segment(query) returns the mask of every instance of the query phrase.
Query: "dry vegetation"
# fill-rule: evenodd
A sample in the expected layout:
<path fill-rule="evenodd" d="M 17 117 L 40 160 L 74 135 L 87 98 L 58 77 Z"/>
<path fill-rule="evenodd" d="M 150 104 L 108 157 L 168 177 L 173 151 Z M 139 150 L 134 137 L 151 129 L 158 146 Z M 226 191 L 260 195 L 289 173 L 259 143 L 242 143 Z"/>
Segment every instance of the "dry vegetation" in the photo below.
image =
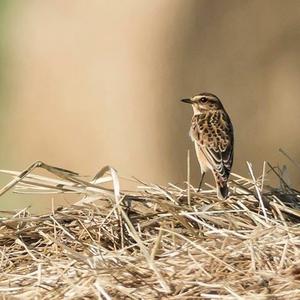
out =
<path fill-rule="evenodd" d="M 7 189 L 18 183 L 15 192 L 61 193 L 83 193 L 83 199 L 73 206 L 60 208 L 47 215 L 33 215 L 25 209 L 15 213 L 6 212 L 9 216 L 1 219 L 0 244 L 1 259 L 0 290 L 3 299 L 284 299 L 300 299 L 300 227 L 299 192 L 289 187 L 276 169 L 265 163 L 262 176 L 256 179 L 249 164 L 249 179 L 233 174 L 230 185 L 232 196 L 225 201 L 218 200 L 213 189 L 197 193 L 193 187 L 187 184 L 187 190 L 171 184 L 165 187 L 137 182 L 138 192 L 132 193 L 119 191 L 119 177 L 113 169 L 105 168 L 90 182 L 83 181 L 73 173 L 43 165 L 48 170 L 58 175 L 60 180 L 24 173 L 24 178 L 20 182 L 18 176 Z M 280 180 L 280 188 L 267 187 L 267 180 L 273 174 Z M 112 190 L 100 188 L 101 183 L 111 181 L 113 185 Z M 20 173 L 1 171 L 16 176 Z"/>

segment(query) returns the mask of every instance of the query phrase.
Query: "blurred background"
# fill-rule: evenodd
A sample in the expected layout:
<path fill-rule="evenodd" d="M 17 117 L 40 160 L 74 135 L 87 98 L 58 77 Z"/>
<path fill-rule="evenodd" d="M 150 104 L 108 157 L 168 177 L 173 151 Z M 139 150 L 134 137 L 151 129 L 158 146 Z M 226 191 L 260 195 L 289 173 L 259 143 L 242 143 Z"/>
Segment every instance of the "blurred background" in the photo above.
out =
<path fill-rule="evenodd" d="M 37 159 L 87 175 L 93 175 L 103 166 L 109 164 L 115 167 L 123 177 L 134 176 L 144 181 L 166 185 L 169 181 L 181 185 L 186 178 L 186 151 L 191 148 L 192 182 L 197 185 L 200 173 L 193 146 L 188 136 L 192 109 L 178 100 L 205 90 L 219 95 L 235 126 L 235 158 L 233 171 L 247 177 L 246 161 L 252 161 L 256 175 L 261 174 L 263 160 L 267 160 L 274 165 L 288 164 L 292 185 L 299 187 L 299 173 L 277 149 L 281 147 L 297 160 L 300 155 L 300 144 L 298 140 L 300 112 L 300 2 L 296 0 L 229 0 L 225 1 L 211 0 L 127 0 L 119 1 L 89 0 L 29 0 L 25 1 L 0 0 L 0 91 L 1 169 L 21 170 Z M 22 208 L 31 203 L 34 209 L 48 209 L 51 205 L 49 196 L 36 199 L 8 193 L 1 198 L 0 209 Z M 1 185 L 9 181 L 7 176 L 1 175 Z M 64 197 L 57 197 L 58 203 L 68 203 Z"/>

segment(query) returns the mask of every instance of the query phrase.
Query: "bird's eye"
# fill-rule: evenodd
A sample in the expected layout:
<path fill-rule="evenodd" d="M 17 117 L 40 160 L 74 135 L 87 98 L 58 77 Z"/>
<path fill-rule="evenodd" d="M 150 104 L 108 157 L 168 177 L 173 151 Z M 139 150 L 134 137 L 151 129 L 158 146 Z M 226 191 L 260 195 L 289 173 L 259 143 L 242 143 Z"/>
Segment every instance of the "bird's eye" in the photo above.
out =
<path fill-rule="evenodd" d="M 200 98 L 200 102 L 203 103 L 205 103 L 209 100 L 205 97 L 201 97 L 203 98 Z"/>

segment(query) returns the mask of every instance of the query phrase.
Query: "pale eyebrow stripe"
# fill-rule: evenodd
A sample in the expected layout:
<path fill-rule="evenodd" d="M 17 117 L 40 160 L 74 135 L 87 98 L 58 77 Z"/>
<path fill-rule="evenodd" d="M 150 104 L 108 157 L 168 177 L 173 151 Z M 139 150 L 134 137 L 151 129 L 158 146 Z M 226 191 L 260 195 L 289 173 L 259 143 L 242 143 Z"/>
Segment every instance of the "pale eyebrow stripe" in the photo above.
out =
<path fill-rule="evenodd" d="M 215 97 L 208 95 L 197 95 L 193 97 L 192 96 L 192 100 L 198 100 L 202 98 L 203 97 L 207 98 L 209 100 L 214 100 L 215 98 Z"/>

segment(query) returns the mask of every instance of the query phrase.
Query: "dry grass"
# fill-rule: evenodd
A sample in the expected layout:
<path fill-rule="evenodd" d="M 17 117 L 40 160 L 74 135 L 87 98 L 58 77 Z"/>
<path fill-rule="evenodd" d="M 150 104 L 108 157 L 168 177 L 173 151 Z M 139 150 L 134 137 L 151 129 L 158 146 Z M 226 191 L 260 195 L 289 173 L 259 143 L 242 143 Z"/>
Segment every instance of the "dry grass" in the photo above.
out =
<path fill-rule="evenodd" d="M 42 192 L 46 193 L 73 192 L 84 194 L 83 199 L 75 205 L 54 210 L 51 214 L 35 216 L 25 209 L 2 219 L 0 235 L 0 263 L 1 267 L 0 288 L 2 299 L 226 299 L 300 299 L 300 226 L 299 193 L 286 184 L 277 170 L 265 164 L 262 176 L 256 179 L 249 163 L 249 179 L 232 174 L 231 190 L 232 196 L 225 201 L 218 200 L 213 189 L 197 193 L 191 185 L 184 189 L 171 184 L 167 187 L 140 183 L 136 193 L 123 193 L 119 189 L 119 178 L 114 169 L 106 168 L 90 182 L 83 181 L 73 173 L 60 172 L 54 167 L 54 172 L 61 179 L 54 179 L 28 174 L 16 186 L 16 192 Z M 274 173 L 281 181 L 281 188 L 275 189 L 265 185 L 265 179 Z M 102 190 L 98 185 L 111 180 L 114 188 Z M 14 177 L 20 173 L 8 172 Z"/>

